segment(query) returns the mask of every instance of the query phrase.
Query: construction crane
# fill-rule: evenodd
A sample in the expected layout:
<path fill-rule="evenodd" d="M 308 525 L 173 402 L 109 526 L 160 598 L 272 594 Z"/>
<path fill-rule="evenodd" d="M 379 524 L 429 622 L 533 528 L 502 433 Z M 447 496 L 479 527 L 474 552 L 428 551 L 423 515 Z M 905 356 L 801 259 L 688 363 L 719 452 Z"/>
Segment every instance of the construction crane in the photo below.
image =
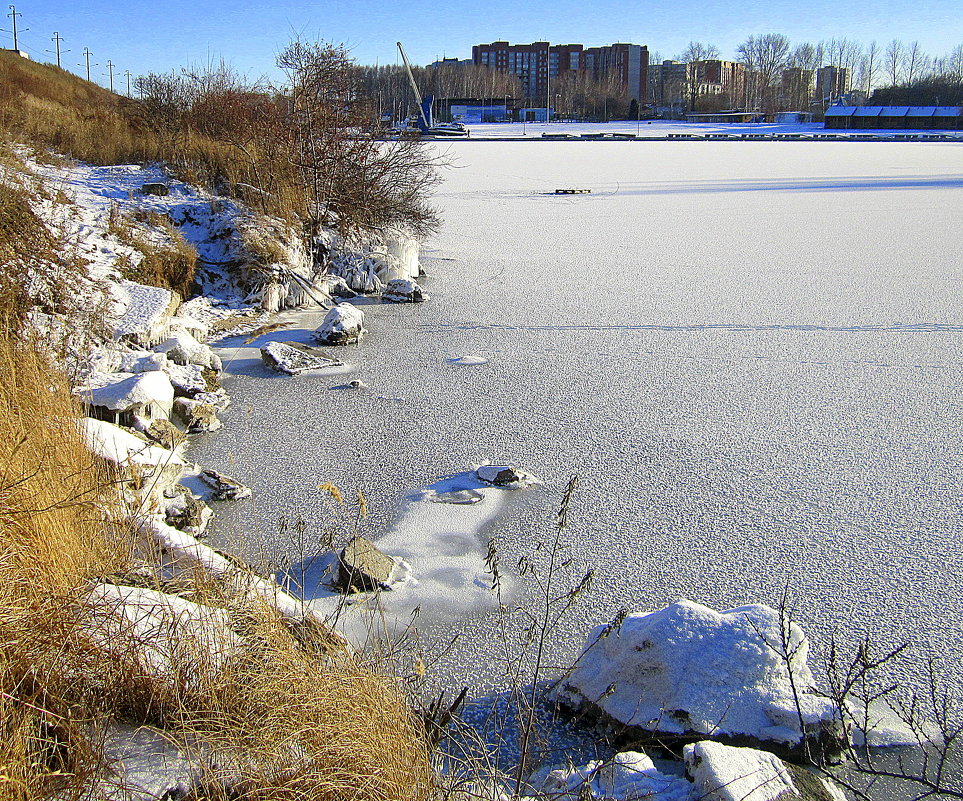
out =
<path fill-rule="evenodd" d="M 433 95 L 428 95 L 423 98 L 420 92 L 401 42 L 399 41 L 397 46 L 406 70 L 409 81 L 417 101 L 418 111 L 417 126 L 422 135 L 439 136 L 467 136 L 469 132 L 467 128 L 460 123 L 456 123 L 448 125 L 435 125 L 433 121 L 432 107 L 433 103 Z"/>

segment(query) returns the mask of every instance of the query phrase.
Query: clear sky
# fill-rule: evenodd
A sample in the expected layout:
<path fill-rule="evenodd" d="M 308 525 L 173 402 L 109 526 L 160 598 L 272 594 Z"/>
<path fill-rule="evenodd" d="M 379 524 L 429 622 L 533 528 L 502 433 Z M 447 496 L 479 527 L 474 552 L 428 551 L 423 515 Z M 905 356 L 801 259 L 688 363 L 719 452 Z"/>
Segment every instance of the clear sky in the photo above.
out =
<path fill-rule="evenodd" d="M 780 32 L 796 43 L 844 36 L 862 41 L 917 40 L 930 55 L 943 55 L 963 41 L 963 0 L 660 0 L 656 2 L 621 0 L 340 0 L 253 2 L 249 0 L 155 0 L 146 3 L 129 0 L 21 0 L 17 6 L 21 48 L 40 60 L 53 60 L 51 36 L 57 30 L 64 39 L 63 66 L 83 75 L 83 47 L 93 52 L 92 78 L 106 85 L 106 61 L 114 62 L 117 89 L 124 89 L 124 70 L 137 74 L 162 71 L 223 58 L 250 77 L 278 76 L 273 64 L 277 52 L 296 35 L 345 44 L 359 63 L 396 63 L 395 41 L 402 40 L 413 63 L 424 64 L 442 56 L 470 58 L 472 44 L 497 40 L 571 42 L 594 46 L 620 41 L 644 44 L 668 58 L 677 55 L 691 39 L 718 45 L 724 57 L 733 57 L 736 46 L 749 34 Z M 12 47 L 9 16 L 1 21 L 3 47 Z M 9 13 L 8 0 L 3 0 L 3 14 Z"/>

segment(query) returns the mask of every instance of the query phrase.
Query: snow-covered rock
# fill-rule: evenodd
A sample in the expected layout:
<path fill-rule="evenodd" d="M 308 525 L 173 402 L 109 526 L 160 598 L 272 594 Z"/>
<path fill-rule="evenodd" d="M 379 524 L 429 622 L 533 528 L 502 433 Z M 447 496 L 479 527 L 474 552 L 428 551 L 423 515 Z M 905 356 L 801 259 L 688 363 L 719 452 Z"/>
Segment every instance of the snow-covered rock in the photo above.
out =
<path fill-rule="evenodd" d="M 150 420 L 169 417 L 173 407 L 174 388 L 166 374 L 159 370 L 133 374 L 125 373 L 93 374 L 75 392 L 89 406 L 116 413 L 117 418 L 129 423 L 136 417 Z"/>
<path fill-rule="evenodd" d="M 184 473 L 186 464 L 177 451 L 150 444 L 129 431 L 107 422 L 85 417 L 80 422 L 82 433 L 88 446 L 93 453 L 112 465 L 124 482 L 124 486 L 131 490 L 136 498 L 154 498 L 159 504 Z"/>
<path fill-rule="evenodd" d="M 321 325 L 314 331 L 314 338 L 323 345 L 340 345 L 356 343 L 362 338 L 366 331 L 363 325 L 364 321 L 364 315 L 362 311 L 353 305 L 345 302 L 337 305 L 327 313 Z"/>
<path fill-rule="evenodd" d="M 782 621 L 778 611 L 757 603 L 722 612 L 683 599 L 657 612 L 626 615 L 617 631 L 605 625 L 592 629 L 575 668 L 557 691 L 560 699 L 568 705 L 602 713 L 602 717 L 621 726 L 667 735 L 702 735 L 771 744 L 788 750 L 802 745 L 802 733 L 793 693 L 793 683 L 799 698 L 806 736 L 829 748 L 838 737 L 834 704 L 814 693 L 814 680 L 807 663 L 809 644 L 801 628 L 793 622 L 789 629 L 790 648 L 794 650 L 792 675 L 778 652 Z"/>
<path fill-rule="evenodd" d="M 90 418 L 84 418 L 79 422 L 86 442 L 93 453 L 107 461 L 117 464 L 136 464 L 144 467 L 161 466 L 173 466 L 183 469 L 186 463 L 177 452 L 149 444 L 129 431 L 107 422 Z"/>
<path fill-rule="evenodd" d="M 92 614 L 88 632 L 92 640 L 125 662 L 129 661 L 150 675 L 163 680 L 178 682 L 185 676 L 185 658 L 190 660 L 193 675 L 200 671 L 208 672 L 220 668 L 226 659 L 238 649 L 242 640 L 231 630 L 228 612 L 209 607 L 151 589 L 102 583 L 95 586 L 87 596 L 86 603 Z"/>
<path fill-rule="evenodd" d="M 296 622 L 311 623 L 324 629 L 332 645 L 338 648 L 349 649 L 348 643 L 343 637 L 328 626 L 324 616 L 282 589 L 278 584 L 260 577 L 239 563 L 231 560 L 191 535 L 166 524 L 162 515 L 144 515 L 136 519 L 135 523 L 140 534 L 147 539 L 152 549 L 159 549 L 165 556 L 167 570 L 175 576 L 183 576 L 192 579 L 199 568 L 233 585 L 236 591 L 251 599 L 266 603 L 284 617 Z"/>
<path fill-rule="evenodd" d="M 167 358 L 179 365 L 195 365 L 220 372 L 222 367 L 219 357 L 206 345 L 198 341 L 192 334 L 185 330 L 173 330 L 169 336 L 151 349 L 156 352 L 166 354 Z"/>
<path fill-rule="evenodd" d="M 617 754 L 608 761 L 597 760 L 591 761 L 584 766 L 554 769 L 547 772 L 543 771 L 529 782 L 539 798 L 553 799 L 553 801 L 585 801 L 589 799 L 612 799 L 616 801 L 634 801 L 638 799 L 649 799 L 653 801 L 688 801 L 692 785 L 685 778 L 664 774 L 658 770 L 650 757 L 641 752 L 627 751 Z"/>
<path fill-rule="evenodd" d="M 386 284 L 382 293 L 382 299 L 385 302 L 398 303 L 415 303 L 422 302 L 429 299 L 417 282 L 411 279 L 393 279 Z"/>
<path fill-rule="evenodd" d="M 846 796 L 837 785 L 794 765 L 788 764 L 771 753 L 750 748 L 735 747 L 709 741 L 685 745 L 684 754 L 688 774 L 693 778 L 693 797 L 705 801 L 846 801 Z"/>
<path fill-rule="evenodd" d="M 176 396 L 194 398 L 199 394 L 208 391 L 208 382 L 204 374 L 204 368 L 196 364 L 179 365 L 170 361 L 165 370 L 175 390 Z"/>
<path fill-rule="evenodd" d="M 294 342 L 285 342 L 271 341 L 260 347 L 262 361 L 269 367 L 277 371 L 293 375 L 310 370 L 316 370 L 343 366 L 342 362 L 325 355 L 319 350 Z"/>
<path fill-rule="evenodd" d="M 130 281 L 119 281 L 112 289 L 116 306 L 114 332 L 115 339 L 129 341 L 144 347 L 149 347 L 165 337 L 170 324 L 170 320 L 180 303 L 180 297 L 170 290 L 138 284 Z"/>
<path fill-rule="evenodd" d="M 162 370 L 169 365 L 165 354 L 148 351 L 125 351 L 120 354 L 116 371 L 133 374 Z"/>
<path fill-rule="evenodd" d="M 475 472 L 478 479 L 490 485 L 516 489 L 528 487 L 540 483 L 538 479 L 532 475 L 511 465 L 503 464 L 487 464 L 477 467 Z"/>

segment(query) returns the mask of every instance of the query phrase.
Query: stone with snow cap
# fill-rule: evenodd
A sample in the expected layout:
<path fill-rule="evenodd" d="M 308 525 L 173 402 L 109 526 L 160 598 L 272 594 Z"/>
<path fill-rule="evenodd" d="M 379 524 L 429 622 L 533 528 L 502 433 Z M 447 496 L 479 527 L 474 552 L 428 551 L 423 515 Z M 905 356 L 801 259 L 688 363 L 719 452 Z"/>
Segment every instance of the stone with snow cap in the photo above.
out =
<path fill-rule="evenodd" d="M 683 751 L 688 774 L 693 778 L 693 798 L 709 801 L 845 801 L 846 797 L 840 788 L 831 781 L 815 775 L 801 768 L 783 761 L 771 753 L 750 748 L 728 746 L 711 740 L 686 745 Z"/>
<path fill-rule="evenodd" d="M 287 342 L 271 341 L 260 347 L 262 361 L 271 369 L 291 375 L 295 375 L 305 371 L 331 368 L 343 366 L 342 362 L 326 355 L 318 349 L 295 342 Z"/>
<path fill-rule="evenodd" d="M 337 305 L 328 312 L 319 328 L 314 331 L 314 338 L 320 343 L 326 345 L 340 345 L 357 343 L 367 331 L 363 328 L 364 316 L 362 311 L 353 305 L 345 302 Z"/>
<path fill-rule="evenodd" d="M 409 279 L 394 279 L 387 283 L 382 293 L 382 299 L 385 302 L 398 303 L 418 303 L 429 299 L 420 286 L 416 281 Z"/>
<path fill-rule="evenodd" d="M 622 728 L 668 736 L 690 737 L 700 735 L 747 744 L 766 744 L 767 748 L 788 753 L 801 751 L 803 735 L 827 754 L 838 753 L 840 744 L 834 704 L 814 692 L 814 679 L 807 664 L 809 644 L 803 631 L 795 622 L 789 626 L 790 648 L 794 650 L 792 675 L 778 652 L 783 621 L 778 611 L 757 603 L 722 612 L 683 599 L 656 612 L 628 614 L 615 631 L 608 625 L 592 629 L 575 668 L 557 691 L 560 701 L 588 712 L 600 713 L 603 719 Z M 801 728 L 793 692 L 798 693 L 803 721 Z"/>
<path fill-rule="evenodd" d="M 187 428 L 189 434 L 217 431 L 223 425 L 217 415 L 217 407 L 212 404 L 188 398 L 180 397 L 175 400 L 173 408 L 175 416 L 180 419 Z"/>

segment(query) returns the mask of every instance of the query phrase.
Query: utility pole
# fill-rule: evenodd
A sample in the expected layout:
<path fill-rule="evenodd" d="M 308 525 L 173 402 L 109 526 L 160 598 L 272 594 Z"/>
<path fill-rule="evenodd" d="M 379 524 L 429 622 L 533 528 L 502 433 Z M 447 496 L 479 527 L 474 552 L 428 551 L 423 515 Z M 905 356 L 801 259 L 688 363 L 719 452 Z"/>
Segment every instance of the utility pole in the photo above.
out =
<path fill-rule="evenodd" d="M 17 17 L 22 15 L 22 13 L 16 11 L 15 5 L 9 5 L 10 11 L 7 16 L 12 17 L 13 50 L 19 51 L 18 40 Z"/>
<path fill-rule="evenodd" d="M 127 82 L 127 98 L 131 97 L 131 84 L 130 80 L 132 74 L 130 70 L 125 70 L 125 74 Z"/>
<path fill-rule="evenodd" d="M 109 88 L 112 93 L 114 92 L 113 70 L 114 66 L 115 66 L 111 60 L 108 60 L 106 63 L 109 73 Z"/>
<path fill-rule="evenodd" d="M 51 41 L 55 42 L 57 63 L 58 68 L 61 68 L 61 52 L 60 43 L 65 40 L 59 34 L 59 32 L 55 31 Z"/>
<path fill-rule="evenodd" d="M 87 81 L 90 82 L 91 78 L 90 69 L 91 65 L 90 61 L 90 57 L 92 54 L 88 47 L 84 47 L 84 54 L 86 61 L 86 69 Z"/>

